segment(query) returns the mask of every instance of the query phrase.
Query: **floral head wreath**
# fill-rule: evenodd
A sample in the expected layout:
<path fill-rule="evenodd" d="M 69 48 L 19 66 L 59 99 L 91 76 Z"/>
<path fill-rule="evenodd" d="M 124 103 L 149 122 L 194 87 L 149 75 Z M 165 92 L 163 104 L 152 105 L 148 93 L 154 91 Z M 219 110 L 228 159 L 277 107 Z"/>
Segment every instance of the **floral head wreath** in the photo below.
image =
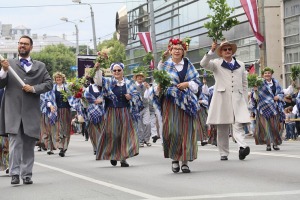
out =
<path fill-rule="evenodd" d="M 187 37 L 188 38 L 183 38 L 185 39 L 181 40 L 178 38 L 171 38 L 169 41 L 168 45 L 168 49 L 171 50 L 172 46 L 175 45 L 180 45 L 182 46 L 184 51 L 187 51 L 190 43 L 191 39 Z"/>
<path fill-rule="evenodd" d="M 272 75 L 274 72 L 274 70 L 273 69 L 269 67 L 265 67 L 261 72 L 262 75 L 267 71 L 271 72 Z"/>

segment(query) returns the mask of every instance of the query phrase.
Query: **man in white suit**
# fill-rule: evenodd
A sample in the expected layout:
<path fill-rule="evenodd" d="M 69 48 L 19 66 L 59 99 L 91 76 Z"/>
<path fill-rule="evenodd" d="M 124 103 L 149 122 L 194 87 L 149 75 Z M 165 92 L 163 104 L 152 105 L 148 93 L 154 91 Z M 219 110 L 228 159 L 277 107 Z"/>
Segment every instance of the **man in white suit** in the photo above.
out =
<path fill-rule="evenodd" d="M 243 161 L 250 152 L 250 148 L 244 141 L 245 136 L 243 127 L 245 123 L 250 123 L 250 118 L 247 106 L 247 74 L 244 63 L 238 60 L 233 57 L 237 49 L 236 45 L 227 41 L 223 41 L 217 49 L 217 42 L 212 43 L 211 49 L 203 58 L 200 63 L 202 67 L 213 72 L 215 80 L 214 92 L 213 95 L 208 113 L 207 124 L 217 125 L 217 142 L 219 150 L 221 156 L 221 160 L 228 160 L 229 150 L 229 131 L 231 124 L 233 128 L 233 135 L 239 146 L 239 159 Z M 220 58 L 212 59 L 216 51 Z"/>

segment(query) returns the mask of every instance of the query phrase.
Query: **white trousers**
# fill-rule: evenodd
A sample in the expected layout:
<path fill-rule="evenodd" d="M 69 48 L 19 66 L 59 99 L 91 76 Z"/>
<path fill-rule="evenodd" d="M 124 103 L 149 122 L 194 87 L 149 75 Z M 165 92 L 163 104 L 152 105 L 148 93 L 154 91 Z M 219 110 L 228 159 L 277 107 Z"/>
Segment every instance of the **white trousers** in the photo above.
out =
<path fill-rule="evenodd" d="M 229 138 L 230 128 L 231 124 L 218 124 L 217 127 L 217 145 L 221 156 L 228 156 L 229 154 Z M 247 145 L 248 146 L 244 140 L 245 138 L 244 124 L 238 123 L 234 123 L 236 124 L 232 124 L 233 132 L 233 136 L 239 147 L 243 147 L 244 149 Z"/>

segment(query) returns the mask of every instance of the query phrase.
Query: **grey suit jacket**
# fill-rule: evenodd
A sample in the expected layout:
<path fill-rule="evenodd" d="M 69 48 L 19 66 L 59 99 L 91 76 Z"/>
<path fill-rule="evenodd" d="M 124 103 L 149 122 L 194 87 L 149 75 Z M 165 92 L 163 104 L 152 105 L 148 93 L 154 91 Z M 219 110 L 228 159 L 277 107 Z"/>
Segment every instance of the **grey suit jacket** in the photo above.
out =
<path fill-rule="evenodd" d="M 5 79 L 0 79 L 0 88 L 6 88 L 6 90 L 2 102 L 0 114 L 0 135 L 17 134 L 20 127 L 21 121 L 23 124 L 24 134 L 38 139 L 40 134 L 40 121 L 41 117 L 40 104 L 40 94 L 48 91 L 52 89 L 53 85 L 51 77 L 46 69 L 45 64 L 39 61 L 33 60 L 33 64 L 31 70 L 26 73 L 25 69 L 20 65 L 20 61 L 17 59 L 10 59 L 9 61 L 10 65 L 24 82 L 34 87 L 36 93 L 29 93 L 22 90 L 22 87 L 19 83 L 13 76 L 9 71 Z"/>

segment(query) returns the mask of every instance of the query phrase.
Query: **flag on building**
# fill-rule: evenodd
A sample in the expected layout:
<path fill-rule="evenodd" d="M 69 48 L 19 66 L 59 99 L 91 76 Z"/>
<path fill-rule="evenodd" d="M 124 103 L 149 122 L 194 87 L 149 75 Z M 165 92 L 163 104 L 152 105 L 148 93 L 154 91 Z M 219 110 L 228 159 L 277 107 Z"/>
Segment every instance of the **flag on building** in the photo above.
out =
<path fill-rule="evenodd" d="M 151 39 L 150 32 L 138 32 L 137 34 L 146 52 L 146 53 L 151 52 L 152 52 L 152 44 Z M 154 64 L 153 59 L 150 64 L 150 68 L 153 69 L 154 69 Z"/>
<path fill-rule="evenodd" d="M 264 37 L 259 33 L 259 29 L 258 18 L 257 4 L 256 0 L 240 0 L 242 6 L 248 19 L 255 36 L 258 44 L 261 45 L 264 41 Z"/>

